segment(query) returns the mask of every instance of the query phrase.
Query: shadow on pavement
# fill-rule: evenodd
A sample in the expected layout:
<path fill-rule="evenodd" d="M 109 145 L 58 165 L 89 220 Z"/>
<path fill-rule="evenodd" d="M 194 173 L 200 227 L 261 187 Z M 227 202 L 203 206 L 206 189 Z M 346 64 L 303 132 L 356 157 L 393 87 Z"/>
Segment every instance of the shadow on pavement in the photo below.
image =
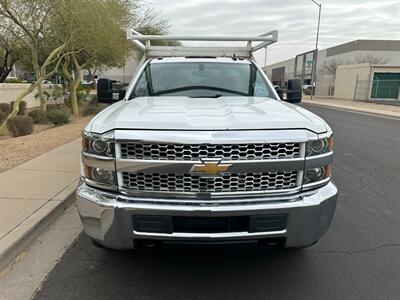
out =
<path fill-rule="evenodd" d="M 313 288 L 310 281 L 308 287 L 302 279 L 309 266 L 311 256 L 304 250 L 263 249 L 245 250 L 218 250 L 208 249 L 200 251 L 190 250 L 160 250 L 116 251 L 101 249 L 94 246 L 86 235 L 82 234 L 71 249 L 66 254 L 63 259 L 52 272 L 41 291 L 36 295 L 36 299 L 53 299 L 58 295 L 64 295 L 65 299 L 77 298 L 118 299 L 136 297 L 140 299 L 173 299 L 234 298 L 238 299 L 249 298 L 280 298 L 288 292 L 288 280 L 292 289 L 298 287 L 302 289 Z"/>

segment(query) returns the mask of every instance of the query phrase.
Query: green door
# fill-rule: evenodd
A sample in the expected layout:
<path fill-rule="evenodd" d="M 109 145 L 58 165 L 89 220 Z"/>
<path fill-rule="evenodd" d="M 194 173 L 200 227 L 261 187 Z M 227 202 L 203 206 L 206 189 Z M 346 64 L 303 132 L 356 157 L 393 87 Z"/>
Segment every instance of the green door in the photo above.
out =
<path fill-rule="evenodd" d="M 400 81 L 400 73 L 374 73 L 373 83 L 372 87 L 371 98 L 374 99 L 398 99 L 399 95 Z"/>

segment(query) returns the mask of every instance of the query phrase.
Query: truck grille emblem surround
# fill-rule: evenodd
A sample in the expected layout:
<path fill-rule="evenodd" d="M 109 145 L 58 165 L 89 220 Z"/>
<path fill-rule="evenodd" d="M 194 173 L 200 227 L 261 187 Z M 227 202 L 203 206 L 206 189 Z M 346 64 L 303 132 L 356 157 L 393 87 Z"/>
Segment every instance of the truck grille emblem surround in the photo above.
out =
<path fill-rule="evenodd" d="M 229 168 L 233 165 L 231 164 L 220 164 L 221 160 L 210 160 L 202 159 L 202 164 L 194 164 L 190 171 L 193 174 L 199 175 L 203 177 L 219 177 L 224 174 L 229 173 Z"/>

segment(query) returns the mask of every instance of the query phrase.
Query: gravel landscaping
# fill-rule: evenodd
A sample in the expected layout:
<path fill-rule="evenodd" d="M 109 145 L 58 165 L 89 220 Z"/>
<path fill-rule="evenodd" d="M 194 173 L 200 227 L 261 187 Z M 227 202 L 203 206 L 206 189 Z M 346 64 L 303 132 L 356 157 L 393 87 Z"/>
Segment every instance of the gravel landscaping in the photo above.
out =
<path fill-rule="evenodd" d="M 49 128 L 29 135 L 13 138 L 9 138 L 0 140 L 0 173 L 17 166 L 42 154 L 80 137 L 82 129 L 83 129 L 93 116 L 88 116 L 71 119 L 70 123 L 62 126 Z"/>

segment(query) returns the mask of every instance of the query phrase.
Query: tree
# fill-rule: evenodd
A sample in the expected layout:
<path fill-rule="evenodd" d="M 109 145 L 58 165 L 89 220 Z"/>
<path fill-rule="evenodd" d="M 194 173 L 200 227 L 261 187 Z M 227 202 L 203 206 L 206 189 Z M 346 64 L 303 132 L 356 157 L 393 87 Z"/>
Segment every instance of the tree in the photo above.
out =
<path fill-rule="evenodd" d="M 387 59 L 383 57 L 374 56 L 370 55 L 362 56 L 361 55 L 357 57 L 356 56 L 355 63 L 359 64 L 363 63 L 367 63 L 379 65 L 383 65 L 389 62 L 389 59 Z"/>
<path fill-rule="evenodd" d="M 335 78 L 336 76 L 337 67 L 340 65 L 361 64 L 361 63 L 378 64 L 385 64 L 390 61 L 389 60 L 385 58 L 376 56 L 369 55 L 365 55 L 365 56 L 360 55 L 353 59 L 352 59 L 344 61 L 343 60 L 339 58 L 335 58 L 329 59 L 324 62 L 320 68 L 321 72 L 325 74 L 327 74 Z"/>
<path fill-rule="evenodd" d="M 4 82 L 7 77 L 11 71 L 15 63 L 28 54 L 25 46 L 20 42 L 18 32 L 16 29 L 14 24 L 9 20 L 0 19 L 0 83 Z"/>
<path fill-rule="evenodd" d="M 327 60 L 321 65 L 320 69 L 322 73 L 327 74 L 333 77 L 335 77 L 336 76 L 336 72 L 338 65 L 342 65 L 343 64 L 341 60 L 339 59 L 329 59 L 331 60 Z"/>
<path fill-rule="evenodd" d="M 158 34 L 167 32 L 169 26 L 167 22 L 158 15 L 160 14 L 149 8 L 143 9 L 141 1 L 121 0 L 108 0 L 100 1 L 96 0 L 74 1 L 63 0 L 58 2 L 64 12 L 60 17 L 54 27 L 61 29 L 56 33 L 61 37 L 70 35 L 71 39 L 64 52 L 70 52 L 70 54 L 64 57 L 62 70 L 66 79 L 69 92 L 72 111 L 75 116 L 79 114 L 77 97 L 76 93 L 82 79 L 82 71 L 87 68 L 91 73 L 95 70 L 110 67 L 122 67 L 128 57 L 132 52 L 128 49 L 131 47 L 130 43 L 126 38 L 126 30 L 129 26 L 133 26 L 143 29 L 147 33 Z"/>
<path fill-rule="evenodd" d="M 25 96 L 31 93 L 37 88 L 40 99 L 41 108 L 44 112 L 46 109 L 46 104 L 41 85 L 44 80 L 54 74 L 57 70 L 62 58 L 62 52 L 68 43 L 69 39 L 62 40 L 57 46 L 50 50 L 43 61 L 39 61 L 39 54 L 41 50 L 41 46 L 45 44 L 48 32 L 51 32 L 51 28 L 48 28 L 50 16 L 59 14 L 60 12 L 51 0 L 0 0 L 0 17 L 8 20 L 14 25 L 8 28 L 14 36 L 19 36 L 19 40 L 28 48 L 30 53 L 32 66 L 36 75 L 36 80 L 25 90 L 19 95 L 14 103 L 12 111 L 4 122 L 0 126 L 0 134 L 4 132 L 6 121 L 17 114 L 19 109 L 19 104 Z"/>
<path fill-rule="evenodd" d="M 150 7 L 145 7 L 144 9 L 140 10 L 136 13 L 136 17 L 133 25 L 136 30 L 140 33 L 146 35 L 165 35 L 169 33 L 170 29 L 170 25 L 168 21 L 162 17 L 160 12 Z M 182 44 L 178 41 L 167 41 L 162 40 L 158 41 L 151 41 L 151 44 L 155 46 L 178 46 Z M 146 42 L 140 41 L 144 44 Z"/>
<path fill-rule="evenodd" d="M 59 15 L 54 20 L 54 27 L 59 29 L 57 35 L 62 41 L 68 37 L 70 40 L 68 44 L 63 50 L 64 53 L 69 53 L 64 56 L 62 68 L 67 84 L 71 105 L 73 115 L 79 115 L 77 96 L 77 90 L 82 79 L 82 73 L 83 69 L 104 65 L 114 66 L 122 63 L 123 52 L 126 45 L 126 40 L 122 35 L 131 21 L 132 16 L 126 1 L 114 0 L 108 0 L 102 1 L 94 0 L 76 1 L 62 0 L 57 3 L 64 13 Z"/>

